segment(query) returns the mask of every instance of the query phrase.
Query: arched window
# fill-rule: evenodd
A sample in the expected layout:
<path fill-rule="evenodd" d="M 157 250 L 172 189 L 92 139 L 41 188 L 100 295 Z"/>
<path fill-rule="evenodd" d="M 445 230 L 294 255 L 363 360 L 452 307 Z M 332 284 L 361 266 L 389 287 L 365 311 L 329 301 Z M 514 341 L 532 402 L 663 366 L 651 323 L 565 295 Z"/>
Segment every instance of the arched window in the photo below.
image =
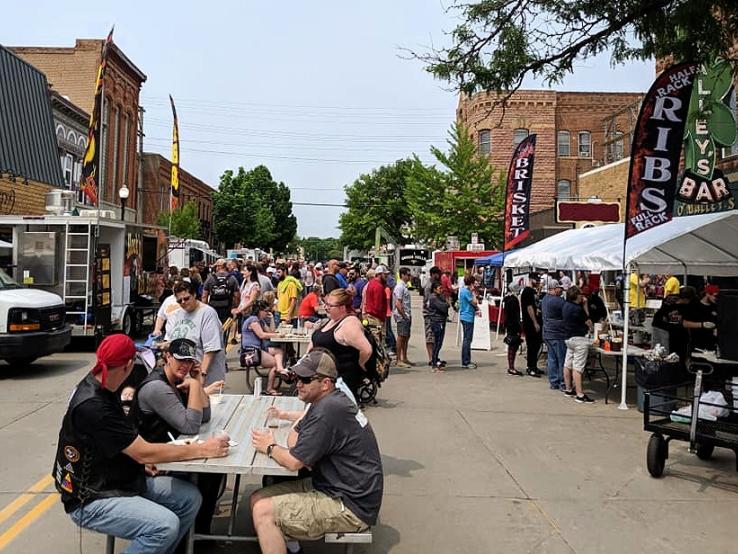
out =
<path fill-rule="evenodd" d="M 84 135 L 80 135 L 78 138 L 77 144 L 83 148 L 86 148 L 86 138 Z"/>
<path fill-rule="evenodd" d="M 67 134 L 67 140 L 73 144 L 76 144 L 77 137 L 76 133 L 72 130 L 70 130 Z"/>
<path fill-rule="evenodd" d="M 61 125 L 57 125 L 56 128 L 56 134 L 58 138 L 65 138 L 66 133 L 63 126 Z"/>
<path fill-rule="evenodd" d="M 558 181 L 557 188 L 557 193 L 556 195 L 558 200 L 569 200 L 571 196 L 571 181 L 563 179 Z"/>
<path fill-rule="evenodd" d="M 529 130 L 525 128 L 516 128 L 513 133 L 513 140 L 515 147 L 526 138 L 529 134 Z"/>
<path fill-rule="evenodd" d="M 479 155 L 489 155 L 491 151 L 491 132 L 489 129 L 485 129 L 478 132 L 479 148 Z"/>
<path fill-rule="evenodd" d="M 579 157 L 583 157 L 587 158 L 592 157 L 591 144 L 591 135 L 589 131 L 580 131 L 578 134 L 578 139 Z"/>
<path fill-rule="evenodd" d="M 557 140 L 558 146 L 558 156 L 571 156 L 571 137 L 569 131 L 559 131 Z"/>

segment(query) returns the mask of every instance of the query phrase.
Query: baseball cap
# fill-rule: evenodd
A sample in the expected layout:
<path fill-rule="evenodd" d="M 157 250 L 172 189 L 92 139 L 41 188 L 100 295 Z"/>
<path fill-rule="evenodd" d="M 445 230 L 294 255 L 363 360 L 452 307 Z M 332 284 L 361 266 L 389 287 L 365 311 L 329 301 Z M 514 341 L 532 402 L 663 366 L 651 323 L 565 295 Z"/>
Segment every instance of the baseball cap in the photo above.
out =
<path fill-rule="evenodd" d="M 704 293 L 707 294 L 716 295 L 714 294 L 719 294 L 720 290 L 720 286 L 713 284 L 709 284 L 704 287 Z"/>
<path fill-rule="evenodd" d="M 349 266 L 350 265 L 346 262 L 339 262 L 338 267 L 343 269 L 344 268 L 348 268 Z"/>
<path fill-rule="evenodd" d="M 182 360 L 193 360 L 199 362 L 199 360 L 196 354 L 196 345 L 194 341 L 184 338 L 174 340 L 169 344 L 168 351 L 175 359 Z"/>
<path fill-rule="evenodd" d="M 548 288 L 549 290 L 557 288 L 561 287 L 560 286 L 559 282 L 555 279 L 552 279 L 548 281 Z"/>
<path fill-rule="evenodd" d="M 296 374 L 301 377 L 311 377 L 317 374 L 334 379 L 337 378 L 336 360 L 333 354 L 325 348 L 318 347 L 312 350 L 304 356 L 295 364 L 290 368 Z"/>
<path fill-rule="evenodd" d="M 382 265 L 378 265 L 374 270 L 375 271 L 375 275 L 378 274 L 385 274 L 389 273 L 389 272 L 386 267 Z"/>

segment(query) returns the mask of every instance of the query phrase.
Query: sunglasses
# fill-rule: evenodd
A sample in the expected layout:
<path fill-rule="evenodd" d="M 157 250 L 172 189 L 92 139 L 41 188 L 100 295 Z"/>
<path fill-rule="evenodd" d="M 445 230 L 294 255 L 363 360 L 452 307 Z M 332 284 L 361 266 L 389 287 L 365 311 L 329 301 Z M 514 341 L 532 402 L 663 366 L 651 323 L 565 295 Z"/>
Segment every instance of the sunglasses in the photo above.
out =
<path fill-rule="evenodd" d="M 308 385 L 314 381 L 326 378 L 325 376 L 320 375 L 316 375 L 308 377 L 298 376 L 297 377 L 298 381 L 305 385 Z"/>
<path fill-rule="evenodd" d="M 176 301 L 179 305 L 180 304 L 186 303 L 192 299 L 192 296 L 185 296 L 187 297 L 177 298 Z"/>

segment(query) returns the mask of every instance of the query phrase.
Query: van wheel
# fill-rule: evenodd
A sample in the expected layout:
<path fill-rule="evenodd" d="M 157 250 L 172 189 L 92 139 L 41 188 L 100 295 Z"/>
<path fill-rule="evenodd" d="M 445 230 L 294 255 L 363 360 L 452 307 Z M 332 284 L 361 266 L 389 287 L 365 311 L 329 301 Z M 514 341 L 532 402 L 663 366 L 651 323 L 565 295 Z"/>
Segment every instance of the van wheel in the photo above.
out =
<path fill-rule="evenodd" d="M 7 360 L 11 367 L 18 368 L 25 368 L 31 365 L 35 361 L 37 360 L 37 357 L 26 357 L 22 358 L 18 358 Z"/>
<path fill-rule="evenodd" d="M 133 320 L 130 311 L 126 311 L 122 323 L 121 329 L 124 334 L 130 337 L 133 337 L 134 329 Z"/>

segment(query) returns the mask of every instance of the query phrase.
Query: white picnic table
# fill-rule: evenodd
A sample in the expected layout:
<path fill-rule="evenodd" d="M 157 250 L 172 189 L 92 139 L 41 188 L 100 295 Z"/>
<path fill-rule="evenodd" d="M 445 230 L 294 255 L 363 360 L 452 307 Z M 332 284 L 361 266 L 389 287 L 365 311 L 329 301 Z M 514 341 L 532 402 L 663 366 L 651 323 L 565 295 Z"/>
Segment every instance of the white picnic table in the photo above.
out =
<path fill-rule="evenodd" d="M 275 406 L 283 411 L 300 411 L 305 409 L 305 404 L 296 397 L 278 397 L 263 395 L 256 398 L 252 395 L 224 395 L 211 395 L 211 420 L 202 425 L 197 436 L 203 439 L 210 437 L 217 431 L 224 430 L 237 445 L 230 448 L 227 456 L 219 458 L 212 458 L 157 464 L 158 469 L 167 471 L 188 472 L 195 483 L 199 473 L 211 473 L 232 474 L 236 476 L 227 535 L 216 535 L 194 534 L 194 528 L 190 529 L 187 544 L 187 553 L 192 554 L 195 540 L 220 540 L 256 542 L 256 536 L 234 536 L 233 531 L 239 493 L 241 475 L 270 475 L 293 476 L 298 473 L 288 470 L 263 454 L 256 452 L 251 442 L 251 433 L 253 429 L 267 428 L 267 411 L 270 406 Z M 279 427 L 270 429 L 273 433 L 277 444 L 286 445 L 292 423 L 285 420 L 279 420 Z M 178 437 L 182 439 L 192 438 L 196 435 Z"/>

